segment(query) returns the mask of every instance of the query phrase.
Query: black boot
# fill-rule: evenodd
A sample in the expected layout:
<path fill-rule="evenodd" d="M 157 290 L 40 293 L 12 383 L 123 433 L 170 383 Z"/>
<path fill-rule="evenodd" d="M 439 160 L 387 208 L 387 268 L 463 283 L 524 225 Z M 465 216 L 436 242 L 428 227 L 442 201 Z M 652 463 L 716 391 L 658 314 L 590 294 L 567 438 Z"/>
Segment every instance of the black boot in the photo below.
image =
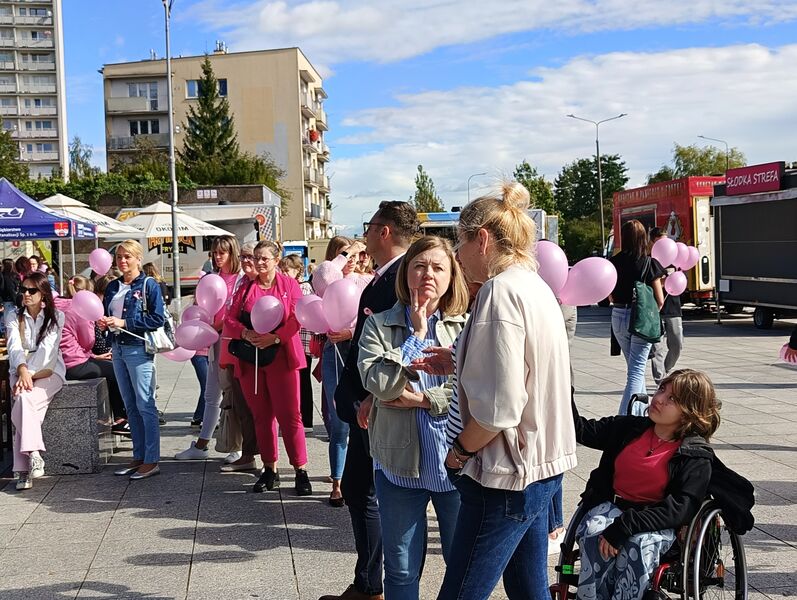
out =
<path fill-rule="evenodd" d="M 254 485 L 252 491 L 256 493 L 261 493 L 265 490 L 272 491 L 280 487 L 280 482 L 279 473 L 269 467 L 264 467 L 260 477 Z"/>
<path fill-rule="evenodd" d="M 307 496 L 312 495 L 312 488 L 307 471 L 304 469 L 296 469 L 295 474 L 295 488 L 297 496 Z"/>

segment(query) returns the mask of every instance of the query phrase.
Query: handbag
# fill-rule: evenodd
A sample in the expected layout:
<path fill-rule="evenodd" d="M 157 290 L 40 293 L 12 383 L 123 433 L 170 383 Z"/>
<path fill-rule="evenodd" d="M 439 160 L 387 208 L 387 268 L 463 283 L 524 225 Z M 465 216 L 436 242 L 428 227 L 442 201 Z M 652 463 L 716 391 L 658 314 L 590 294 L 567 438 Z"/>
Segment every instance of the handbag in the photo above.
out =
<path fill-rule="evenodd" d="M 644 281 L 651 264 L 651 260 L 648 256 L 645 267 L 639 280 L 635 282 L 632 294 L 631 318 L 629 324 L 629 332 L 648 342 L 654 343 L 659 342 L 663 333 L 663 328 L 659 310 L 652 288 Z"/>
<path fill-rule="evenodd" d="M 164 309 L 164 325 L 153 331 L 147 331 L 144 333 L 145 351 L 150 354 L 156 354 L 173 350 L 176 346 L 174 334 L 175 329 L 173 319 L 171 313 L 166 309 Z M 146 277 L 144 281 L 142 299 L 143 303 L 142 307 L 144 312 L 148 312 L 146 286 L 147 288 L 147 281 L 153 277 Z"/>
<path fill-rule="evenodd" d="M 243 361 L 254 365 L 259 368 L 269 365 L 275 359 L 279 346 L 275 344 L 264 349 L 259 349 L 251 343 L 242 339 L 231 339 L 228 345 L 228 350 L 231 355 Z M 239 320 L 248 329 L 252 329 L 251 314 L 247 311 L 243 311 L 243 305 L 254 282 L 250 281 L 246 289 L 241 306 L 242 306 L 239 316 Z"/>

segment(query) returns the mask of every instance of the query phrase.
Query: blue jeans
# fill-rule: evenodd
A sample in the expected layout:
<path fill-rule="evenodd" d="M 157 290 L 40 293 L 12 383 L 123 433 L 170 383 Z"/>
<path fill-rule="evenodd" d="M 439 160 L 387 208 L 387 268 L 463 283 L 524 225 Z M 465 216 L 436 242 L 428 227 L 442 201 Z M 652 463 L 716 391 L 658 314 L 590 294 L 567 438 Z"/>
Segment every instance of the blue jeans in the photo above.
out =
<path fill-rule="evenodd" d="M 627 379 L 618 414 L 625 415 L 632 395 L 646 392 L 646 384 L 645 379 L 646 365 L 650 352 L 652 344 L 630 333 L 629 328 L 631 316 L 631 309 L 613 307 L 611 315 L 612 330 L 627 363 Z"/>
<path fill-rule="evenodd" d="M 159 421 L 155 401 L 154 356 L 145 352 L 144 345 L 119 344 L 114 342 L 112 348 L 114 370 L 125 407 L 130 428 L 133 447 L 133 459 L 149 464 L 158 462 L 160 458 L 160 438 Z"/>
<path fill-rule="evenodd" d="M 190 360 L 200 385 L 200 393 L 193 416 L 193 421 L 202 420 L 205 407 L 205 396 L 206 384 L 208 373 L 208 357 L 204 356 L 194 355 Z"/>
<path fill-rule="evenodd" d="M 444 560 L 449 560 L 460 502 L 458 491 L 439 492 L 401 487 L 390 482 L 380 470 L 375 470 L 374 479 L 380 516 L 384 557 L 384 593 L 386 600 L 418 600 L 420 579 L 425 561 L 427 548 L 427 522 L 426 509 L 430 499 L 434 507 L 438 521 Z"/>
<path fill-rule="evenodd" d="M 562 504 L 563 502 L 563 496 L 562 485 L 561 480 L 559 485 L 553 494 L 549 508 L 548 517 L 548 533 L 551 533 L 560 528 L 564 527 L 563 510 Z"/>
<path fill-rule="evenodd" d="M 345 461 L 349 429 L 349 425 L 338 417 L 334 404 L 334 396 L 340 374 L 344 367 L 335 350 L 335 345 L 327 341 L 324 346 L 322 354 L 322 364 L 323 400 L 326 406 L 326 424 L 329 437 L 329 461 L 332 479 L 338 480 L 342 478 Z M 341 343 L 337 345 L 344 359 L 348 344 Z"/>
<path fill-rule="evenodd" d="M 505 590 L 510 600 L 544 599 L 549 597 L 547 566 L 547 518 L 549 506 L 556 489 L 561 486 L 562 475 L 532 483 L 522 491 L 510 491 L 483 487 L 468 476 L 455 475 L 450 470 L 450 477 L 460 493 L 461 503 L 451 554 L 438 600 L 488 600 L 502 574 Z"/>

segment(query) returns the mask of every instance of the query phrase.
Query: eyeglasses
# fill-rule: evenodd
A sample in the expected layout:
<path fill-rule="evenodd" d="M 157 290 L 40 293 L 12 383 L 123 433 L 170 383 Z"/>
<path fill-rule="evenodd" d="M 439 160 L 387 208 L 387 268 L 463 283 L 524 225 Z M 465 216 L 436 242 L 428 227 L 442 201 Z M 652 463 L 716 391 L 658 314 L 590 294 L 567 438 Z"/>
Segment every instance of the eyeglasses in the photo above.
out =
<path fill-rule="evenodd" d="M 30 295 L 34 295 L 38 293 L 39 293 L 39 289 L 35 287 L 20 287 L 20 293 L 26 293 Z"/>
<path fill-rule="evenodd" d="M 255 260 L 253 255 L 247 254 L 245 255 L 240 255 L 239 257 L 240 261 L 253 261 Z"/>
<path fill-rule="evenodd" d="M 266 262 L 276 260 L 274 257 L 266 256 L 260 255 L 262 256 L 254 256 L 253 259 L 256 262 Z"/>
<path fill-rule="evenodd" d="M 367 222 L 363 223 L 363 235 L 367 235 L 371 226 L 387 226 L 383 223 L 379 223 L 381 222 L 373 221 L 375 222 Z"/>

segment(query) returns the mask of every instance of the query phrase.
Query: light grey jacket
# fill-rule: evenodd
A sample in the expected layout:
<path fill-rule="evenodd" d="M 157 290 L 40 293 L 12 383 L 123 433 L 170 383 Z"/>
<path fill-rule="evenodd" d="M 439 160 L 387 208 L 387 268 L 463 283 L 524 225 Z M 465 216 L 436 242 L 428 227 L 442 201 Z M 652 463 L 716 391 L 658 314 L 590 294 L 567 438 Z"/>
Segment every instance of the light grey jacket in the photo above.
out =
<path fill-rule="evenodd" d="M 408 382 L 418 380 L 418 375 L 403 366 L 401 346 L 411 334 L 406 322 L 405 305 L 397 302 L 391 309 L 370 316 L 365 323 L 359 342 L 359 357 L 358 364 L 364 388 L 375 398 L 369 418 L 370 451 L 373 457 L 393 475 L 405 477 L 419 477 L 420 457 L 420 447 L 415 410 L 424 410 L 389 407 L 381 402 L 393 400 L 400 396 Z M 466 315 L 444 317 L 436 323 L 436 336 L 440 346 L 451 347 L 466 322 Z M 430 414 L 434 416 L 446 415 L 452 395 L 451 377 L 445 385 L 423 390 L 431 405 Z"/>

